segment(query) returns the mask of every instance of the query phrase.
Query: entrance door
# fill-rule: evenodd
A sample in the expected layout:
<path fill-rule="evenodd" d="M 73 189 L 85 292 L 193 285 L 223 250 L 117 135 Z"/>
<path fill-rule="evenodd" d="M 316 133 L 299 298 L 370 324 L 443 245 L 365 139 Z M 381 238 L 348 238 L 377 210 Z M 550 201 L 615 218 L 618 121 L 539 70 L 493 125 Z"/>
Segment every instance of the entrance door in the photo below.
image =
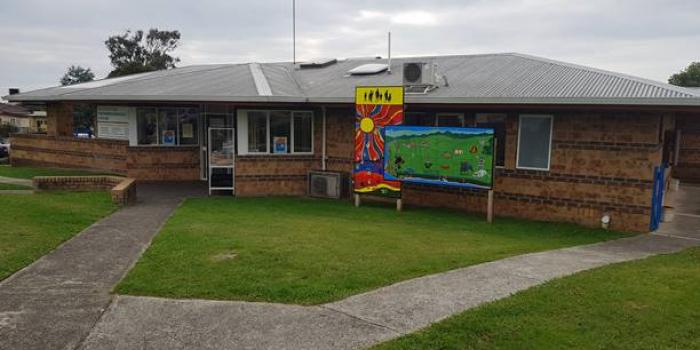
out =
<path fill-rule="evenodd" d="M 208 157 L 209 169 L 208 173 L 209 195 L 214 191 L 234 191 L 235 167 L 235 154 L 234 138 L 235 132 L 234 128 L 216 128 L 210 127 L 208 130 Z"/>
<path fill-rule="evenodd" d="M 213 108 L 210 106 L 205 106 L 205 116 L 203 119 L 203 127 L 201 128 L 202 132 L 199 138 L 202 140 L 200 148 L 200 178 L 205 181 L 209 179 L 209 154 L 208 150 L 209 138 L 209 128 L 219 128 L 234 127 L 233 120 L 233 115 L 225 108 Z"/>

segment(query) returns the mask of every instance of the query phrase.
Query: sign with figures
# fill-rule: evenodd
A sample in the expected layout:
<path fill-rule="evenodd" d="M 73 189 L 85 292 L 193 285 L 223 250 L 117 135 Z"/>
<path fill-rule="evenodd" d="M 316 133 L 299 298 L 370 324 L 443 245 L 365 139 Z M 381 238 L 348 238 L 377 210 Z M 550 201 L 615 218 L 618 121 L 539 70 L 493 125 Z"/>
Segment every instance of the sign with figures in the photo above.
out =
<path fill-rule="evenodd" d="M 358 194 L 371 194 L 396 198 L 400 198 L 400 181 L 385 179 L 384 166 L 385 143 L 384 138 L 384 128 L 388 126 L 399 125 L 403 122 L 404 110 L 404 90 L 402 86 L 375 86 L 371 87 L 357 87 L 355 100 L 356 116 L 354 163 L 352 178 L 354 192 Z"/>
<path fill-rule="evenodd" d="M 384 131 L 385 154 L 384 159 L 384 180 L 419 183 L 447 186 L 455 186 L 487 189 L 491 189 L 493 185 L 494 155 L 494 130 L 485 128 L 430 127 L 412 126 L 387 126 Z"/>

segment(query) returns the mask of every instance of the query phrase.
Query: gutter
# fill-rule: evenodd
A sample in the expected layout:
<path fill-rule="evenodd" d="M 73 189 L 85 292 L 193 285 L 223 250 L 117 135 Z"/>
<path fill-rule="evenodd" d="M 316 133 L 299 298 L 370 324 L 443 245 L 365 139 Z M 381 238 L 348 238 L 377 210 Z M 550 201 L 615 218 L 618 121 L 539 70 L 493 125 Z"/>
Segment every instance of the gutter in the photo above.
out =
<path fill-rule="evenodd" d="M 4 96 L 3 98 L 11 102 L 53 102 L 64 101 L 139 102 L 244 102 L 267 103 L 331 103 L 354 104 L 353 96 L 341 97 L 271 96 L 267 95 L 243 96 L 199 95 L 61 95 L 37 96 L 24 96 L 21 94 Z M 520 105 L 524 104 L 571 105 L 635 105 L 654 106 L 700 106 L 700 97 L 676 98 L 591 98 L 569 97 L 557 98 L 553 97 L 533 98 L 474 97 L 444 97 L 425 95 L 409 95 L 405 97 L 406 104 L 489 104 Z"/>

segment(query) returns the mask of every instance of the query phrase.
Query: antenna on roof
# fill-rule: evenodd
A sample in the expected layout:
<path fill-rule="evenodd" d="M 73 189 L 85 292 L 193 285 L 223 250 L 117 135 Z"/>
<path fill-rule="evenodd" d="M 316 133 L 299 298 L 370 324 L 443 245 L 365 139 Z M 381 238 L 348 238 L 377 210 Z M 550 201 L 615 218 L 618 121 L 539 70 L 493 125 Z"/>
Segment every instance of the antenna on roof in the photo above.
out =
<path fill-rule="evenodd" d="M 387 67 L 388 65 L 387 74 L 391 74 L 391 33 L 389 30 L 388 35 L 388 60 Z"/>
<path fill-rule="evenodd" d="M 297 64 L 296 63 L 295 36 L 295 26 L 296 28 L 295 21 L 295 0 L 292 0 L 292 24 L 293 46 L 293 65 Z"/>

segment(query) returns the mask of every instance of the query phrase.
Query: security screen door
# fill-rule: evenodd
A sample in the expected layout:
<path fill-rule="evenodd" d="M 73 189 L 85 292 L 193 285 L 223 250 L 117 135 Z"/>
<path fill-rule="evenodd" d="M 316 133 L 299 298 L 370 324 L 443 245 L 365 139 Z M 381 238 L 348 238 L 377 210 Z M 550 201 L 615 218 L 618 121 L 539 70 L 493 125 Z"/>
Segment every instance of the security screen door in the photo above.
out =
<path fill-rule="evenodd" d="M 211 195 L 212 191 L 230 191 L 234 192 L 234 176 L 235 172 L 234 139 L 235 132 L 234 128 L 220 127 L 210 127 L 208 130 L 208 172 L 209 194 Z"/>

